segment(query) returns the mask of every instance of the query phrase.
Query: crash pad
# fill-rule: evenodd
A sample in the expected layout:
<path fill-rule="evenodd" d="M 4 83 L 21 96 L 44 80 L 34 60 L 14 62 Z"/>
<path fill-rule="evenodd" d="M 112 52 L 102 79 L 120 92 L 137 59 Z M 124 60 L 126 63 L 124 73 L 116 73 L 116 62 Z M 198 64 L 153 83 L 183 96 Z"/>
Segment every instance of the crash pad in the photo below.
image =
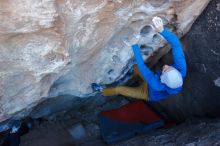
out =
<path fill-rule="evenodd" d="M 121 141 L 126 140 L 135 136 L 135 135 L 144 134 L 149 132 L 154 129 L 161 128 L 164 124 L 164 122 L 162 118 L 157 114 L 143 101 L 137 101 L 125 105 L 119 108 L 107 111 L 101 112 L 98 116 L 99 121 L 100 125 L 101 133 L 103 140 L 108 144 L 114 144 Z"/>

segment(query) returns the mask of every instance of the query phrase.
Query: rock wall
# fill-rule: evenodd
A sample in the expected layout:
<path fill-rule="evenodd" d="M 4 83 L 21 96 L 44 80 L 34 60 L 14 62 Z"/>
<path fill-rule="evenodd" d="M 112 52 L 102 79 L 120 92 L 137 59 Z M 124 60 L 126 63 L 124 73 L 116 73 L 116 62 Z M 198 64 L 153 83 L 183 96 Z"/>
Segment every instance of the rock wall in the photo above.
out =
<path fill-rule="evenodd" d="M 0 3 L 0 66 L 0 122 L 12 117 L 19 118 L 28 114 L 34 106 L 49 97 L 54 97 L 64 95 L 71 95 L 81 97 L 88 96 L 91 92 L 90 83 L 95 82 L 106 84 L 112 83 L 120 79 L 130 68 L 133 54 L 131 49 L 122 43 L 122 39 L 126 37 L 133 38 L 132 34 L 141 33 L 143 37 L 140 40 L 140 45 L 144 46 L 142 51 L 146 59 L 152 52 L 165 45 L 165 41 L 150 28 L 149 24 L 153 16 L 159 15 L 164 18 L 164 22 L 171 30 L 176 31 L 180 37 L 187 32 L 195 20 L 206 6 L 210 0 L 136 0 L 132 1 L 126 0 L 92 0 L 88 1 L 72 0 L 2 0 Z"/>

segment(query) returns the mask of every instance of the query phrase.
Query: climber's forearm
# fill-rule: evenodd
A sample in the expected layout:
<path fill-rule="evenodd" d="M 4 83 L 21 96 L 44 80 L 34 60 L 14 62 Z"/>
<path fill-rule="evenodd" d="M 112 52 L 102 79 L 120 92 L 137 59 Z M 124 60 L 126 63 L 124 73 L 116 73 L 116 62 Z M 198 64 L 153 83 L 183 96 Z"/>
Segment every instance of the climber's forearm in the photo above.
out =
<path fill-rule="evenodd" d="M 132 48 L 133 50 L 134 56 L 136 60 L 138 67 L 139 70 L 142 75 L 143 76 L 144 76 L 143 72 L 146 74 L 151 73 L 151 70 L 147 67 L 146 66 L 140 52 L 140 48 L 139 48 L 138 44 L 134 44 L 133 46 L 132 44 Z"/>
<path fill-rule="evenodd" d="M 167 41 L 171 46 L 172 48 L 172 52 L 174 63 L 174 67 L 178 69 L 181 73 L 184 78 L 186 74 L 186 72 L 187 70 L 185 57 L 183 51 L 182 46 L 177 36 L 170 31 L 166 28 L 164 28 L 164 30 L 160 33 Z"/>
<path fill-rule="evenodd" d="M 137 63 L 139 72 L 140 72 L 142 76 L 151 88 L 152 88 L 157 91 L 161 91 L 165 90 L 164 87 L 164 86 L 160 81 L 154 74 L 144 63 L 144 61 L 141 55 L 139 46 L 136 44 L 134 45 L 132 45 L 133 50 L 135 58 L 136 58 Z"/>

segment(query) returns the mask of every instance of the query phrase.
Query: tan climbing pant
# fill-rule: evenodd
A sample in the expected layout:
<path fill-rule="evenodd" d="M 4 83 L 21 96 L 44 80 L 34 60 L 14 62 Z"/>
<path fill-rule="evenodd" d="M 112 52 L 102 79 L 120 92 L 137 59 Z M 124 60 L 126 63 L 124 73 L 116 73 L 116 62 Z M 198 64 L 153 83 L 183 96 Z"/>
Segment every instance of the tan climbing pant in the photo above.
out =
<path fill-rule="evenodd" d="M 137 99 L 141 99 L 147 101 L 148 101 L 149 97 L 148 99 L 148 87 L 146 82 L 143 78 L 138 70 L 137 65 L 135 65 L 133 66 L 134 70 L 134 76 L 136 77 L 140 77 L 141 79 L 141 83 L 140 85 L 136 87 L 120 86 L 112 87 L 103 89 L 102 93 L 103 93 L 104 96 L 109 96 L 122 95 L 128 97 L 136 98 Z"/>

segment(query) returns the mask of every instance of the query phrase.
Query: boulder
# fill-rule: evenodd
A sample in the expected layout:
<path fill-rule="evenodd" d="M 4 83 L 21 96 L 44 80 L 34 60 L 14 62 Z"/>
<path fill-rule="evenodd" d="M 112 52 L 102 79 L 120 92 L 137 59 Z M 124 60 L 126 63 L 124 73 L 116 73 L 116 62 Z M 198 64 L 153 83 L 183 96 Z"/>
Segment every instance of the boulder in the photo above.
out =
<path fill-rule="evenodd" d="M 111 84 L 121 79 L 131 67 L 133 55 L 132 49 L 121 42 L 126 37 L 132 38 L 134 34 L 141 33 L 144 37 L 141 38 L 139 42 L 143 46 L 143 56 L 146 60 L 151 53 L 164 46 L 167 43 L 149 27 L 152 18 L 157 15 L 162 17 L 166 26 L 177 33 L 179 37 L 183 36 L 190 28 L 195 20 L 208 4 L 210 0 L 139 0 L 132 1 L 124 0 L 92 0 L 88 1 L 74 0 L 2 0 L 0 6 L 0 68 L 0 122 L 12 118 L 21 118 L 27 115 L 31 110 L 35 106 L 46 99 L 64 95 L 68 95 L 85 98 L 91 94 L 90 83 L 95 82 L 106 84 Z"/>

